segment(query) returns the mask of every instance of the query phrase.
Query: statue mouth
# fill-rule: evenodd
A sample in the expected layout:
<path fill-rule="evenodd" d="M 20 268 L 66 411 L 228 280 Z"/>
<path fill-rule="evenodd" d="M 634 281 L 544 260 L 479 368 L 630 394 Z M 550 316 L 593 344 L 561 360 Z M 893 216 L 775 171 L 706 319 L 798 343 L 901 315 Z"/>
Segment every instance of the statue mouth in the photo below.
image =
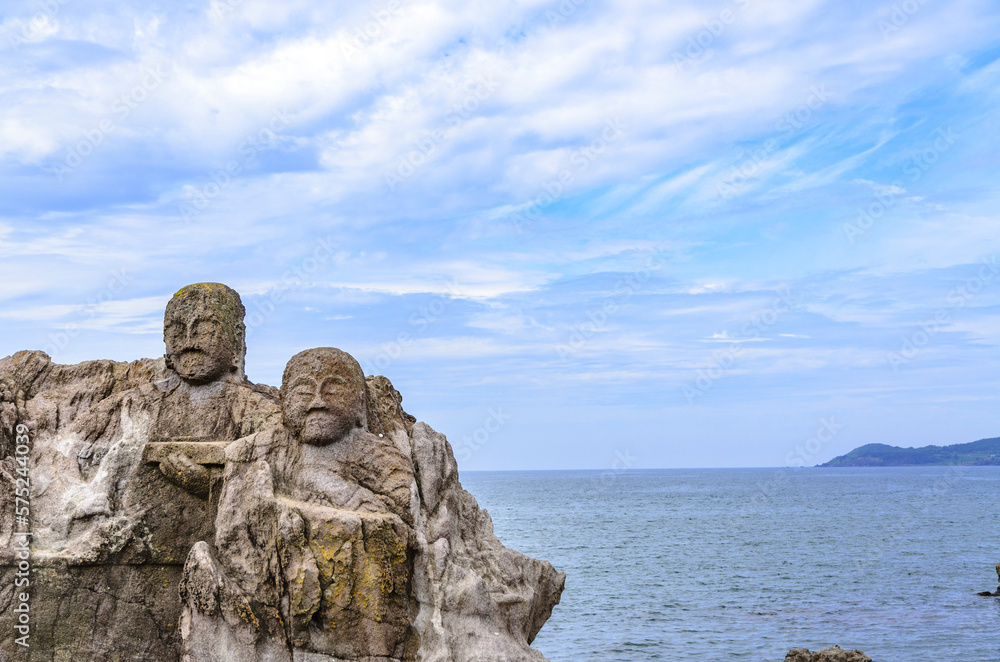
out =
<path fill-rule="evenodd" d="M 336 425 L 340 418 L 333 410 L 325 409 L 313 409 L 307 412 L 304 418 L 305 428 L 325 428 L 331 425 Z"/>
<path fill-rule="evenodd" d="M 348 418 L 342 415 L 342 413 L 330 408 L 315 408 L 308 411 L 302 419 L 302 438 L 309 443 L 318 443 L 322 445 L 342 439 L 350 430 L 353 426 Z"/>
<path fill-rule="evenodd" d="M 187 349 L 178 353 L 177 358 L 177 366 L 183 370 L 196 370 L 201 368 L 207 357 L 207 353 L 199 349 Z"/>
<path fill-rule="evenodd" d="M 189 381 L 197 383 L 211 380 L 217 372 L 215 359 L 214 355 L 199 348 L 186 348 L 175 355 L 174 367 L 180 376 Z"/>

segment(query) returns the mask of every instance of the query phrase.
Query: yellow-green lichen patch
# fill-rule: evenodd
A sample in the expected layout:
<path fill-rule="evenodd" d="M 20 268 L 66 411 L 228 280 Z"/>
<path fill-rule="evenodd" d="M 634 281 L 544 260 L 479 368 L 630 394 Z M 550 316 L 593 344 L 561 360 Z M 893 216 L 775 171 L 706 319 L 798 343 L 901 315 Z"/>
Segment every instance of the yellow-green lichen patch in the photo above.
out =
<path fill-rule="evenodd" d="M 236 602 L 235 606 L 235 610 L 240 619 L 258 629 L 260 625 L 259 621 L 253 612 L 246 598 L 241 596 Z"/>

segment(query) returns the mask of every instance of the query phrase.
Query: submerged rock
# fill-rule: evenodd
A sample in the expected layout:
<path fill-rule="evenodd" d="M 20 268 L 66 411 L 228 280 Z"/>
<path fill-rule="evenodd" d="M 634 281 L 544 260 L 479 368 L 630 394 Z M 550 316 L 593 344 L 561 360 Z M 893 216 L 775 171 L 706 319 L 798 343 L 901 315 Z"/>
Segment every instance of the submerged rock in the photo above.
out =
<path fill-rule="evenodd" d="M 843 650 L 838 646 L 834 646 L 836 647 L 823 649 L 815 652 L 811 652 L 807 649 L 793 649 L 786 655 L 785 662 L 872 662 L 872 659 L 859 650 Z"/>
<path fill-rule="evenodd" d="M 984 597 L 1000 597 L 1000 562 L 996 566 L 996 570 L 998 577 L 998 587 L 995 592 L 985 591 L 980 592 L 976 594 Z"/>
<path fill-rule="evenodd" d="M 402 398 L 385 377 L 365 377 L 354 358 L 332 347 L 307 350 L 289 360 L 280 389 L 250 383 L 244 376 L 243 307 L 236 293 L 220 284 L 200 284 L 178 291 L 165 314 L 166 358 L 131 362 L 93 361 L 70 366 L 56 365 L 43 352 L 20 352 L 0 360 L 0 484 L 5 504 L 0 519 L 0 652 L 31 660 L 339 661 L 514 662 L 545 659 L 529 646 L 559 600 L 566 577 L 549 564 L 505 548 L 494 535 L 490 517 L 460 485 L 453 451 L 445 437 L 402 411 Z M 17 643 L 21 590 L 30 590 L 29 649 Z M 22 567 L 15 545 L 31 537 L 29 588 L 14 588 Z M 30 517 L 20 521 L 13 506 L 24 479 L 30 479 Z M 31 460 L 22 459 L 27 436 Z"/>

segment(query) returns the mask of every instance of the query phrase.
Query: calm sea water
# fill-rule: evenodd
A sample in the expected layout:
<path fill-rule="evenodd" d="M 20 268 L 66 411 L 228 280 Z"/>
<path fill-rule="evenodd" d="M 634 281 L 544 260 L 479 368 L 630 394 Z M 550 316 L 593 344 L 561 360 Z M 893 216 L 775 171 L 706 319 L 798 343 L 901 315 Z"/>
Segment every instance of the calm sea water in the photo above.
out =
<path fill-rule="evenodd" d="M 979 590 L 996 590 L 995 564 L 1000 560 L 1000 467 L 922 468 L 685 470 L 636 471 L 611 475 L 598 472 L 468 472 L 461 475 L 463 484 L 492 515 L 497 535 L 507 546 L 549 561 L 568 574 L 564 596 L 534 643 L 552 662 L 636 662 L 670 660 L 781 662 L 789 648 L 839 646 L 862 649 L 877 662 L 1000 661 L 1000 599 L 975 596 Z"/>

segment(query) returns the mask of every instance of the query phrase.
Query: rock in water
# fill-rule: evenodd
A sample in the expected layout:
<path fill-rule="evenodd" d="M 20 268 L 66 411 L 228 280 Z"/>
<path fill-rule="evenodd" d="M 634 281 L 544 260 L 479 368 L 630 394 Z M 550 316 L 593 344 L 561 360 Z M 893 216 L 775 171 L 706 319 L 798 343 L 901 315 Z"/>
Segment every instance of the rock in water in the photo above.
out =
<path fill-rule="evenodd" d="M 165 358 L 132 362 L 92 361 L 70 366 L 53 364 L 43 352 L 20 352 L 0 360 L 0 484 L 4 501 L 0 525 L 0 652 L 26 660 L 155 661 L 434 662 L 518 662 L 545 659 L 529 645 L 560 599 L 566 577 L 550 565 L 505 548 L 494 535 L 490 517 L 460 485 L 453 452 L 445 437 L 402 411 L 400 395 L 384 376 L 366 378 L 354 358 L 332 347 L 307 350 L 289 360 L 280 389 L 248 383 L 244 375 L 244 310 L 237 294 L 222 284 L 203 283 L 182 288 L 168 305 L 165 317 Z M 15 496 L 30 479 L 30 517 L 15 512 Z M 17 545 L 31 536 L 29 586 L 14 586 L 24 575 L 25 554 Z M 19 608 L 25 590 L 29 592 L 27 624 Z M 23 461 L 27 436 L 31 461 Z"/>
<path fill-rule="evenodd" d="M 823 649 L 812 653 L 807 649 L 793 649 L 786 655 L 785 662 L 872 662 L 871 658 L 858 650 L 846 651 L 836 646 L 832 648 Z"/>
<path fill-rule="evenodd" d="M 978 592 L 977 595 L 984 597 L 1000 597 L 1000 562 L 995 567 L 998 577 L 998 587 L 995 592 L 987 591 Z"/>

